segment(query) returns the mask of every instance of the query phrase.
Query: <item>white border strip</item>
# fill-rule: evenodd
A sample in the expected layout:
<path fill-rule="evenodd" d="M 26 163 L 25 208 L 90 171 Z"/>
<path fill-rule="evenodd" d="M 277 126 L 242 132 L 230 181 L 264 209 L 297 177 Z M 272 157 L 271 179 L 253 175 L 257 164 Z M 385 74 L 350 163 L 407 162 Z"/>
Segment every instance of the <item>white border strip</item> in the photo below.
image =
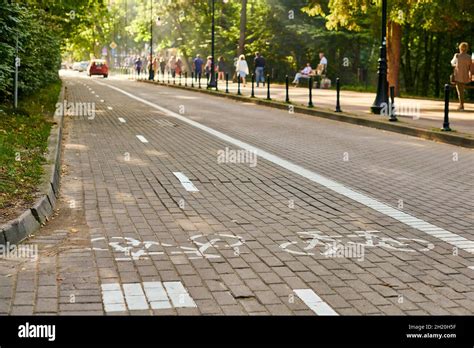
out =
<path fill-rule="evenodd" d="M 117 87 L 94 81 L 99 84 L 106 86 L 142 103 L 161 111 L 166 115 L 178 119 L 183 122 L 208 133 L 222 140 L 246 150 L 259 153 L 259 156 L 288 170 L 310 180 L 331 190 L 377 211 L 411 227 L 443 241 L 464 251 L 474 254 L 474 242 L 448 231 L 403 212 L 347 187 L 333 180 L 327 178 L 303 167 L 263 150 L 199 123 L 158 105 L 127 92 Z"/>

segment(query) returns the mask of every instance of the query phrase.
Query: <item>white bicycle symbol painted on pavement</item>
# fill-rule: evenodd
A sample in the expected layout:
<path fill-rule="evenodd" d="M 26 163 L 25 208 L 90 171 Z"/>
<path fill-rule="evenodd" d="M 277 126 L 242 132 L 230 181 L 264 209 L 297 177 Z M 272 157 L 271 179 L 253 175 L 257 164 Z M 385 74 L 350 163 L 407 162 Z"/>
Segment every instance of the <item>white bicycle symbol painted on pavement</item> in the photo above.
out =
<path fill-rule="evenodd" d="M 362 242 L 347 241 L 347 245 L 359 245 L 365 248 L 381 247 L 389 250 L 405 252 L 425 252 L 433 249 L 434 245 L 426 240 L 413 238 L 396 237 L 398 238 L 385 237 L 377 235 L 381 231 L 373 230 L 367 231 L 357 231 L 353 234 L 347 235 L 348 238 L 364 239 Z M 339 235 L 331 235 L 333 236 L 324 235 L 319 231 L 308 231 L 306 232 L 297 232 L 301 239 L 307 239 L 300 241 L 292 241 L 286 242 L 280 245 L 282 249 L 289 253 L 297 255 L 313 256 L 317 253 L 312 251 L 319 248 L 325 251 L 318 254 L 327 256 L 335 253 L 342 240 L 343 236 Z M 412 244 L 418 244 L 416 247 Z"/>
<path fill-rule="evenodd" d="M 235 254 L 240 254 L 240 247 L 246 242 L 242 237 L 228 234 L 214 234 L 210 235 L 196 235 L 189 238 L 198 247 L 184 246 L 176 246 L 172 244 L 152 241 L 140 241 L 136 239 L 128 237 L 112 237 L 108 244 L 116 252 L 125 256 L 121 257 L 116 257 L 117 261 L 143 260 L 155 255 L 165 255 L 165 248 L 176 248 L 177 250 L 168 252 L 171 255 L 189 255 L 189 259 L 212 258 L 219 258 L 221 255 L 209 253 L 208 250 L 212 248 L 217 249 L 222 248 L 233 249 Z M 107 242 L 105 237 L 91 239 L 93 244 L 97 244 L 101 242 Z M 93 247 L 92 250 L 97 251 L 109 251 L 109 248 L 105 247 Z"/>

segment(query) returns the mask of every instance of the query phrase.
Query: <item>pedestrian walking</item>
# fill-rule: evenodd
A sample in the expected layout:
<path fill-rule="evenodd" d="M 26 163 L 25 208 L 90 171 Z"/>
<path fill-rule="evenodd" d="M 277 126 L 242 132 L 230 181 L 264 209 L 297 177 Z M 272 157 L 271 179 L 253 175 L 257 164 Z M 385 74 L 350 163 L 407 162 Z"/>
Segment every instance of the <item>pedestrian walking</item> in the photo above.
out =
<path fill-rule="evenodd" d="M 173 78 L 175 78 L 176 74 L 176 62 L 177 64 L 176 58 L 175 56 L 171 56 L 168 62 L 168 66 L 169 70 L 170 71 Z"/>
<path fill-rule="evenodd" d="M 178 57 L 176 61 L 176 75 L 178 75 L 178 76 L 182 74 L 183 68 L 183 63 L 180 57 Z"/>
<path fill-rule="evenodd" d="M 160 70 L 163 77 L 165 75 L 166 63 L 165 59 L 162 56 L 160 59 Z"/>
<path fill-rule="evenodd" d="M 266 63 L 265 59 L 263 58 L 259 52 L 257 52 L 254 61 L 255 66 L 256 86 L 259 87 L 259 83 L 262 82 L 264 87 L 265 85 L 265 78 L 264 71 Z"/>
<path fill-rule="evenodd" d="M 202 76 L 202 68 L 204 63 L 202 59 L 198 53 L 193 61 L 193 68 L 195 75 L 195 80 L 197 81 L 200 76 Z"/>
<path fill-rule="evenodd" d="M 142 65 L 143 63 L 140 57 L 139 56 L 135 58 L 134 64 L 135 70 L 138 76 L 140 76 L 141 71 L 142 69 Z"/>
<path fill-rule="evenodd" d="M 207 80 L 209 81 L 211 71 L 212 67 L 212 56 L 208 56 L 207 59 L 205 67 L 206 77 Z"/>
<path fill-rule="evenodd" d="M 249 70 L 247 62 L 244 55 L 242 54 L 237 62 L 236 72 L 237 74 L 237 78 L 241 78 L 243 84 L 245 88 L 246 86 L 246 77 L 249 73 Z"/>
<path fill-rule="evenodd" d="M 218 60 L 217 69 L 216 69 L 218 73 L 218 79 L 223 81 L 225 78 L 226 65 L 225 62 L 224 57 L 220 56 Z"/>
<path fill-rule="evenodd" d="M 464 94 L 466 85 L 472 81 L 472 77 L 474 72 L 474 68 L 471 56 L 467 52 L 469 47 L 467 42 L 462 42 L 459 46 L 459 53 L 456 53 L 451 61 L 451 65 L 452 65 L 454 69 L 453 74 L 451 77 L 451 83 L 455 84 L 459 100 L 459 105 L 457 110 L 461 111 L 464 110 Z"/>

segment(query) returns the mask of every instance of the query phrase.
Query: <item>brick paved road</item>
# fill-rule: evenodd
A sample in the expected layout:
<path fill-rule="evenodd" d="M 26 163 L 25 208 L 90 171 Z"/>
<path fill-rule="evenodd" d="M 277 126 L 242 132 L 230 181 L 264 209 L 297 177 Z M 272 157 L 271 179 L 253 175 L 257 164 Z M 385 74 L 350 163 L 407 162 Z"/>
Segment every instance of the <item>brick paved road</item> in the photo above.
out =
<path fill-rule="evenodd" d="M 61 206 L 58 216 L 25 244 L 39 246 L 39 259 L 9 259 L 0 261 L 0 314 L 282 314 L 471 314 L 474 310 L 473 232 L 473 152 L 466 149 L 351 125 L 157 86 L 111 79 L 66 78 L 69 102 L 96 102 L 96 117 L 72 116 L 67 117 Z M 222 139 L 190 124 L 189 119 L 259 148 L 257 163 L 251 156 L 246 163 L 219 163 L 218 151 L 239 149 L 231 139 Z M 295 172 L 299 167 L 282 166 L 285 160 L 323 176 L 305 177 Z M 398 219 L 387 215 L 387 205 L 411 216 Z M 415 217 L 447 231 L 433 233 L 431 228 L 418 228 L 420 221 Z M 199 192 L 188 191 L 190 184 L 179 182 L 176 172 L 184 174 Z M 142 101 L 148 101 L 177 113 L 173 114 Z M 354 200 L 351 189 L 363 194 Z M 379 204 L 369 208 L 369 197 Z"/>

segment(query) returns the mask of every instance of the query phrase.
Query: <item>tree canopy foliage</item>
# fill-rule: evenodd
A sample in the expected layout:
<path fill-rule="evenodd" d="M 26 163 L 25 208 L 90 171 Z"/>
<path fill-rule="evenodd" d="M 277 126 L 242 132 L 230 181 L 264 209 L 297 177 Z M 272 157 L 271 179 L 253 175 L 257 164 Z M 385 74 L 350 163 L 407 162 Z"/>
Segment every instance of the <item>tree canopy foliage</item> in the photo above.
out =
<path fill-rule="evenodd" d="M 61 54 L 63 58 L 71 61 L 88 60 L 92 56 L 99 57 L 105 54 L 112 67 L 121 64 L 126 55 L 147 55 L 152 27 L 154 55 L 164 55 L 172 51 L 189 63 L 196 54 L 209 55 L 211 50 L 211 0 L 25 0 L 0 4 L 0 97 L 4 99 L 11 95 L 16 40 L 17 36 L 22 64 L 20 71 L 20 92 L 26 94 L 56 78 Z M 329 62 L 328 71 L 330 78 L 340 77 L 343 84 L 374 87 L 381 32 L 381 0 L 215 0 L 216 16 L 216 56 L 223 56 L 232 70 L 232 60 L 242 51 L 251 59 L 256 51 L 261 52 L 267 61 L 267 73 L 272 74 L 274 79 L 283 80 L 286 74 L 291 75 L 309 62 L 314 66 L 319 62 L 318 52 L 324 51 Z M 438 96 L 451 72 L 450 61 L 460 42 L 466 41 L 474 45 L 474 2 L 470 0 L 388 0 L 389 8 L 388 34 L 389 72 L 390 83 L 399 86 L 402 93 Z M 116 49 L 111 48 L 112 42 L 117 45 Z"/>

